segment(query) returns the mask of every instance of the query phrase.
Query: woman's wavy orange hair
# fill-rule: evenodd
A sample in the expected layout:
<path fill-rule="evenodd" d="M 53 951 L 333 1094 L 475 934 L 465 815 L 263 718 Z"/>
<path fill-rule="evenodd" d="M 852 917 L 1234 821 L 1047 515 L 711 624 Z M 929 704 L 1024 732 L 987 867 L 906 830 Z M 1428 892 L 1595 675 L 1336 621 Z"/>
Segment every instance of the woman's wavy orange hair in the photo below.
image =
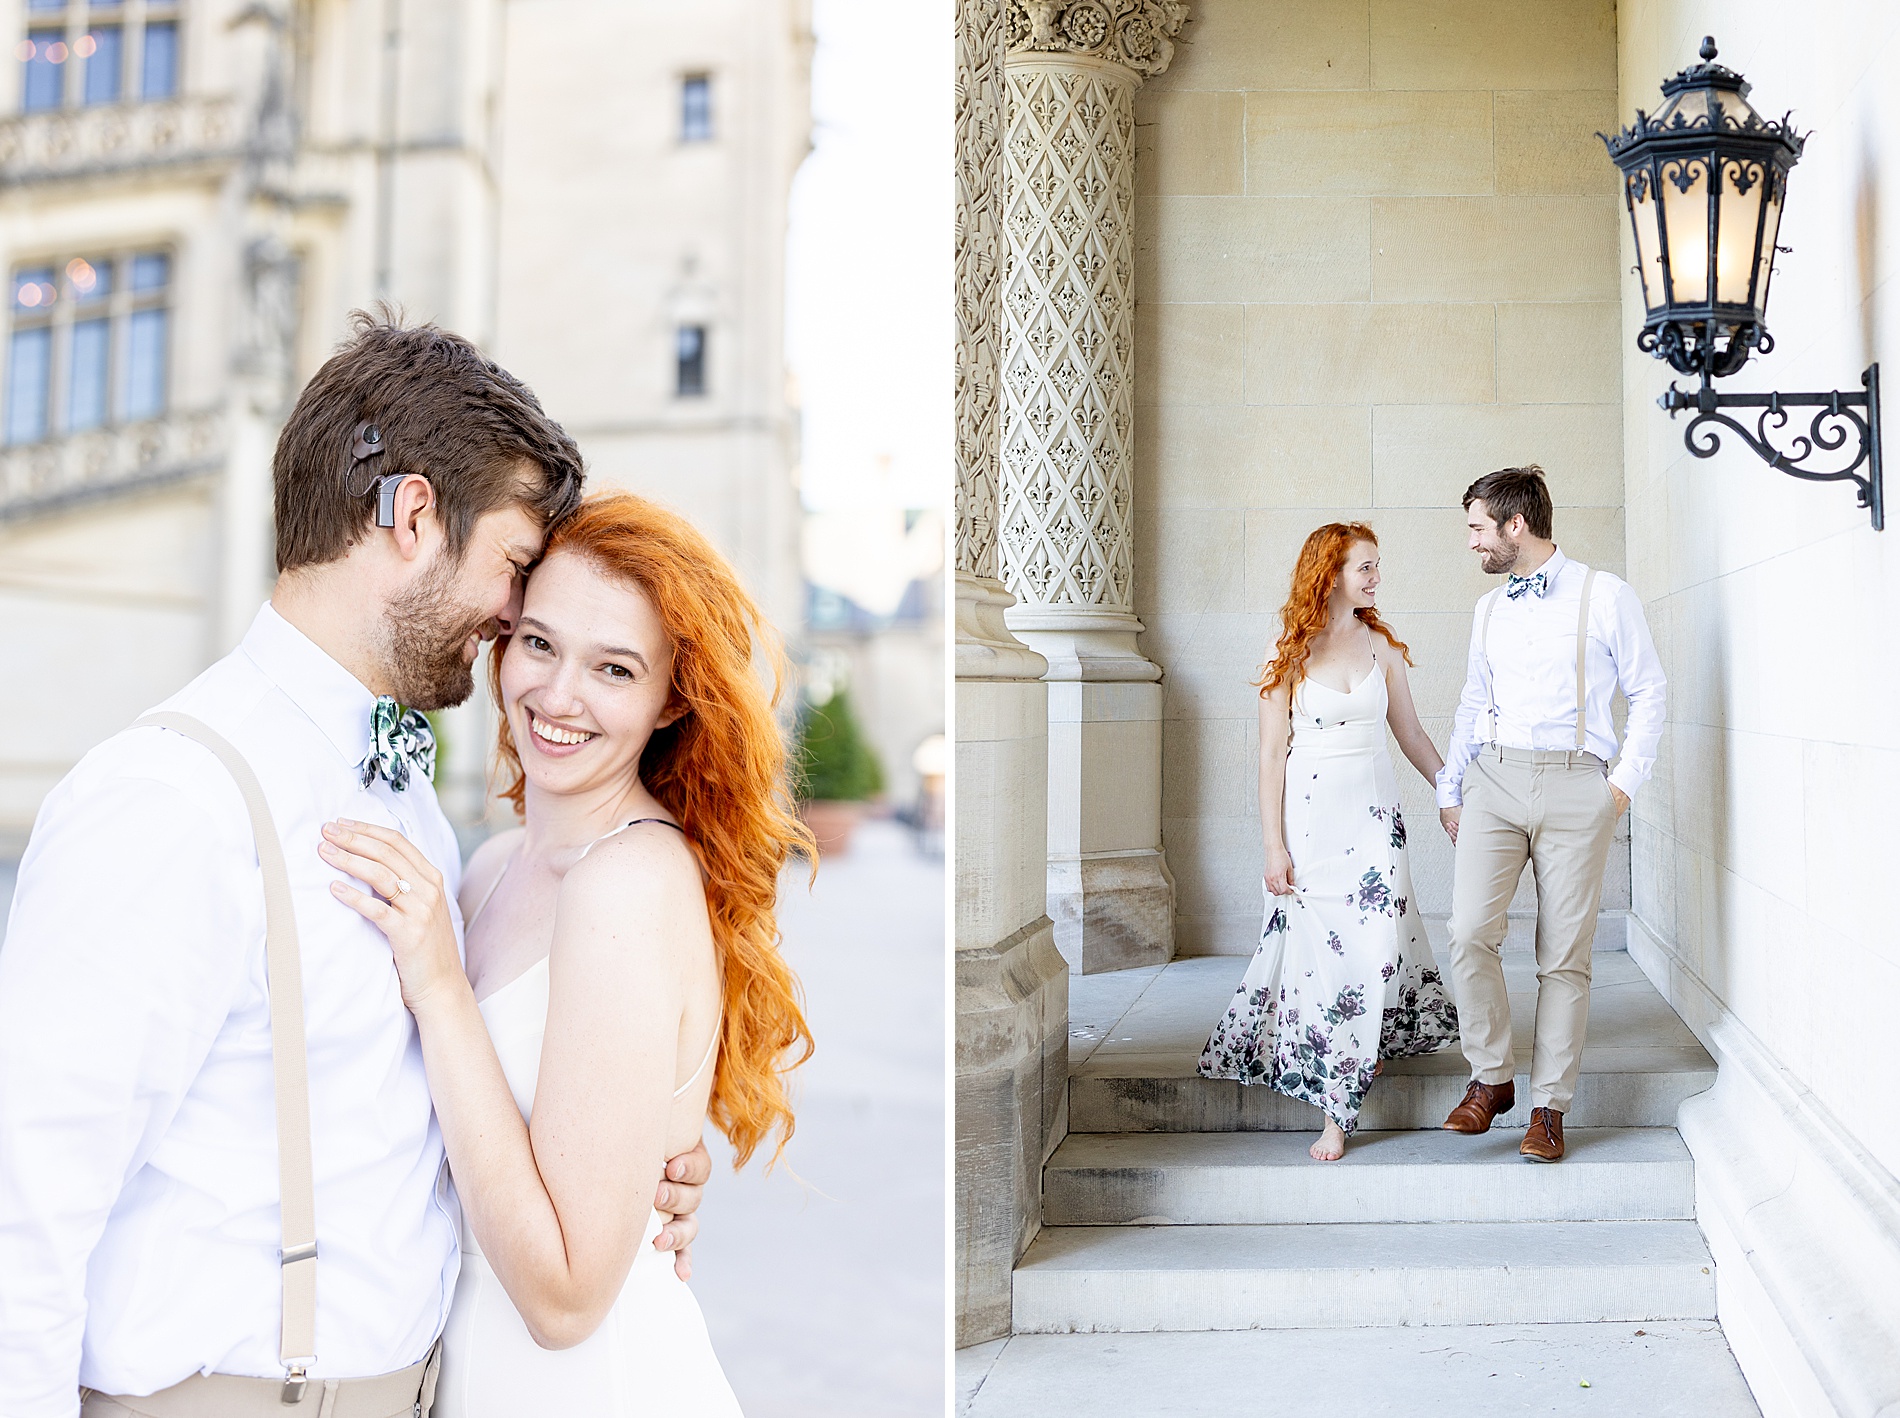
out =
<path fill-rule="evenodd" d="M 1355 522 L 1325 524 L 1308 535 L 1297 560 L 1289 596 L 1281 612 L 1281 633 L 1273 655 L 1254 682 L 1263 698 L 1283 683 L 1294 689 L 1304 676 L 1312 639 L 1328 625 L 1328 601 L 1352 547 L 1362 541 L 1378 546 L 1377 536 L 1368 524 Z M 1371 630 L 1383 636 L 1410 664 L 1409 648 L 1392 633 L 1373 608 L 1356 609 L 1355 616 Z"/>
<path fill-rule="evenodd" d="M 566 551 L 587 558 L 608 577 L 638 587 L 654 606 L 674 651 L 673 691 L 687 712 L 651 737 L 640 760 L 640 781 L 681 824 L 706 876 L 709 912 L 723 976 L 722 1040 L 708 1113 L 732 1144 L 741 1167 L 776 1128 L 775 1162 L 795 1129 L 784 1075 L 810 1057 L 814 1045 L 801 1009 L 799 984 L 780 951 L 775 915 L 778 877 L 793 851 L 817 861 L 813 837 L 793 813 L 784 736 L 773 712 L 787 678 L 782 648 L 724 557 L 680 516 L 628 493 L 591 496 L 550 534 L 545 555 Z M 505 713 L 497 742 L 505 796 L 523 813 L 525 778 Z M 490 685 L 500 705 L 500 645 L 491 656 Z M 760 659 L 773 671 L 769 694 L 758 672 Z"/>

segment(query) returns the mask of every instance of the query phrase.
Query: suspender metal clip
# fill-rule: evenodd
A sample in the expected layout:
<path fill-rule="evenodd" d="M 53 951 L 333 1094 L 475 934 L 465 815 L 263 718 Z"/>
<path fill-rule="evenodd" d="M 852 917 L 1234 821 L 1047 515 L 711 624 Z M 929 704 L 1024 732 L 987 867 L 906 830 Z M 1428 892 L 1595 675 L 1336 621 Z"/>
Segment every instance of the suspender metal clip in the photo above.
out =
<path fill-rule="evenodd" d="M 291 1365 L 288 1370 L 282 1392 L 281 1402 L 285 1405 L 293 1405 L 301 1403 L 304 1399 L 308 1383 L 306 1363 L 299 1362 Z"/>
<path fill-rule="evenodd" d="M 317 1243 L 313 1241 L 285 1249 L 280 1249 L 280 1265 L 287 1266 L 301 1261 L 318 1259 Z"/>

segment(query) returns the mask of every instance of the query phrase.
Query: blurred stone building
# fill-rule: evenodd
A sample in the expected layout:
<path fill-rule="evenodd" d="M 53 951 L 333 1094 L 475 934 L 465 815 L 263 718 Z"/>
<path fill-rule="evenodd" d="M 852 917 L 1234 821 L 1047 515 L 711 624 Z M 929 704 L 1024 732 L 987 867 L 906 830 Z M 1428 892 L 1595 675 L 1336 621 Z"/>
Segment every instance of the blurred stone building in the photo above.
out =
<path fill-rule="evenodd" d="M 795 633 L 801 617 L 795 424 L 782 359 L 784 241 L 789 183 L 809 144 L 807 0 L 677 6 L 647 0 L 6 0 L 0 6 L 0 246 L 9 305 L 0 393 L 0 855 L 19 847 L 44 794 L 81 754 L 221 655 L 242 633 L 270 586 L 269 457 L 282 412 L 344 333 L 348 311 L 382 300 L 470 336 L 529 384 L 582 445 L 595 487 L 624 485 L 689 514 L 730 555 L 780 628 Z M 452 814 L 477 815 L 487 726 L 479 703 L 450 716 L 444 787 Z"/>

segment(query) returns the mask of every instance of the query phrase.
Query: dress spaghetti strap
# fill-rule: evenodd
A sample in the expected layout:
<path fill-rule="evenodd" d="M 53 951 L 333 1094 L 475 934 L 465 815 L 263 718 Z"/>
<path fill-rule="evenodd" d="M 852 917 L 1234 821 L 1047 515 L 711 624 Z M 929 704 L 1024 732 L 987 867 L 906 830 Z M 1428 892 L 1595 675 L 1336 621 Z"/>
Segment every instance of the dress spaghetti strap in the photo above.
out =
<path fill-rule="evenodd" d="M 685 836 L 684 828 L 677 823 L 665 818 L 653 817 L 644 817 L 631 820 L 596 839 L 583 849 L 581 856 L 584 858 L 594 845 L 613 837 L 633 826 L 645 823 L 656 823 L 671 827 Z"/>

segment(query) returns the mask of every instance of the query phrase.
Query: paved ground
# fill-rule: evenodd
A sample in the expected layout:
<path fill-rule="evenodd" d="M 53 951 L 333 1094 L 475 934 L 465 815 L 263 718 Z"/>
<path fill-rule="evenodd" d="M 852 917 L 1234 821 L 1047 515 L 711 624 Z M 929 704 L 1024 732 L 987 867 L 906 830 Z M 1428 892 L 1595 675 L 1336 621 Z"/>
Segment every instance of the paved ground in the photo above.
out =
<path fill-rule="evenodd" d="M 895 1418 L 943 1413 L 946 1378 L 944 1288 L 945 988 L 943 863 L 918 856 L 906 831 L 886 822 L 863 825 L 849 855 L 827 861 L 810 896 L 799 881 L 788 881 L 780 900 L 787 952 L 803 980 L 818 1053 L 802 1072 L 799 1128 L 782 1164 L 767 1177 L 755 1163 L 737 1177 L 721 1165 L 704 1206 L 706 1236 L 695 1249 L 695 1287 L 721 1358 L 749 1418 Z"/>
<path fill-rule="evenodd" d="M 749 1418 L 899 1418 L 943 1413 L 945 1388 L 944 1233 L 945 1043 L 944 866 L 917 853 L 907 830 L 882 822 L 865 824 L 848 856 L 828 860 L 809 894 L 801 877 L 787 877 L 780 910 L 787 951 L 806 988 L 808 1016 L 820 1050 L 801 1072 L 798 1132 L 779 1167 L 765 1176 L 757 1162 L 735 1176 L 723 1156 L 703 1210 L 707 1232 L 695 1250 L 695 1288 L 723 1363 Z M 15 863 L 0 861 L 0 922 L 11 898 Z"/>
<path fill-rule="evenodd" d="M 1693 1322 L 1620 1324 L 1334 1329 L 1164 1334 L 1026 1335 L 958 1351 L 956 1412 L 963 1418 L 1185 1418 L 1227 1411 L 1253 1413 L 1321 1411 L 1359 1418 L 1520 1418 L 1524 1415 L 1598 1415 L 1602 1418 L 1760 1418 L 1718 1325 Z"/>

